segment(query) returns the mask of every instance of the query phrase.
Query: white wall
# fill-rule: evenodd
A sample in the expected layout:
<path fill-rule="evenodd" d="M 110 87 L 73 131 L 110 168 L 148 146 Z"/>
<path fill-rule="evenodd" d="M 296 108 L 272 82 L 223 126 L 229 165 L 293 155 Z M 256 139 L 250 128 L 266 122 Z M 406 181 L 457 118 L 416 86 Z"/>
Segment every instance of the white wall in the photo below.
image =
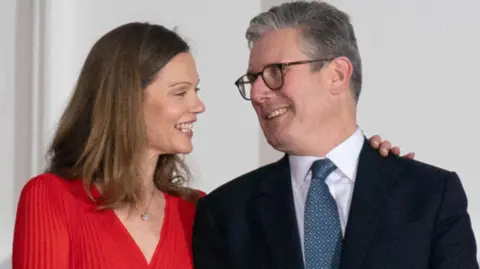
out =
<path fill-rule="evenodd" d="M 245 71 L 248 59 L 248 51 L 244 38 L 244 31 L 250 18 L 280 0 L 251 0 L 233 1 L 211 0 L 155 1 L 103 0 L 68 1 L 2 0 L 0 4 L 0 116 L 0 176 L 2 183 L 0 190 L 0 269 L 9 268 L 7 258 L 11 252 L 11 235 L 18 192 L 28 178 L 42 170 L 44 153 L 52 131 L 70 93 L 83 60 L 94 41 L 111 28 L 132 20 L 148 21 L 178 27 L 178 31 L 189 39 L 198 63 L 201 79 L 201 95 L 207 106 L 207 112 L 199 118 L 194 137 L 195 148 L 193 154 L 187 158 L 194 171 L 194 185 L 208 192 L 217 186 L 244 172 L 282 156 L 266 144 L 250 104 L 242 100 L 232 82 Z M 374 1 L 332 0 L 331 2 L 351 14 L 356 31 L 364 64 L 365 81 L 359 109 L 359 122 L 368 134 L 379 134 L 400 146 L 404 151 L 416 151 L 418 159 L 457 171 L 462 178 L 470 203 L 470 210 L 478 239 L 480 235 L 480 197 L 473 194 L 478 185 L 474 171 L 476 155 L 480 150 L 478 118 L 480 108 L 475 106 L 480 88 L 474 79 L 478 72 L 475 64 L 480 62 L 480 19 L 474 13 L 480 6 L 477 0 L 458 0 L 453 7 L 450 1 Z"/>

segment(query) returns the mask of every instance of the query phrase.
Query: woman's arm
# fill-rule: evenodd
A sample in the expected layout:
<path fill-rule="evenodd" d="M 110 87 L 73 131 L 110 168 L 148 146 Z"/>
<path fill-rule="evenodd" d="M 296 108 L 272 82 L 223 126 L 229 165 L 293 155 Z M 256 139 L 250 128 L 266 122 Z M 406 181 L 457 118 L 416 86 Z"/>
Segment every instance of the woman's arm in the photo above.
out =
<path fill-rule="evenodd" d="M 21 193 L 17 210 L 16 220 L 14 233 L 12 263 L 14 269 L 32 269 L 36 268 L 65 269 L 69 268 L 69 236 L 67 230 L 65 210 L 62 197 L 59 196 L 59 188 L 54 179 L 44 175 L 31 180 L 26 184 Z"/>

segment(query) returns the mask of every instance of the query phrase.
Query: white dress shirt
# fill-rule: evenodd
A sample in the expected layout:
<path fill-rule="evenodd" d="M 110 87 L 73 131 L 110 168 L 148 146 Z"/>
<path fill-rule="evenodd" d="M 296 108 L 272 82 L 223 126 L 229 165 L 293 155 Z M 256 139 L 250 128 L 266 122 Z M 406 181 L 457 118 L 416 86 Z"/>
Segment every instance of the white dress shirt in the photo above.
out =
<path fill-rule="evenodd" d="M 332 195 L 336 201 L 339 213 L 342 234 L 344 235 L 348 217 L 357 169 L 359 155 L 365 139 L 362 131 L 358 127 L 355 133 L 329 152 L 325 157 L 330 159 L 337 167 L 326 179 L 326 182 Z M 304 253 L 304 212 L 307 195 L 311 181 L 311 172 L 310 168 L 314 161 L 321 159 L 320 157 L 306 156 L 297 156 L 289 155 L 289 159 L 294 200 L 299 235 L 302 248 L 302 253 Z"/>

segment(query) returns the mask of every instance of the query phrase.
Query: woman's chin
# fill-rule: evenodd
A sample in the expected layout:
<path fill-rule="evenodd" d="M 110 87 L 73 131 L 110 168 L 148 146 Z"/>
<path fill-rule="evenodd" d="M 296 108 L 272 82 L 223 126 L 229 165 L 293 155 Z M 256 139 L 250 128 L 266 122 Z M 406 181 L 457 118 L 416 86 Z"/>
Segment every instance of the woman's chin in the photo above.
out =
<path fill-rule="evenodd" d="M 192 152 L 193 148 L 193 147 L 192 143 L 181 143 L 183 144 L 179 144 L 176 148 L 176 154 L 184 154 L 186 155 Z"/>

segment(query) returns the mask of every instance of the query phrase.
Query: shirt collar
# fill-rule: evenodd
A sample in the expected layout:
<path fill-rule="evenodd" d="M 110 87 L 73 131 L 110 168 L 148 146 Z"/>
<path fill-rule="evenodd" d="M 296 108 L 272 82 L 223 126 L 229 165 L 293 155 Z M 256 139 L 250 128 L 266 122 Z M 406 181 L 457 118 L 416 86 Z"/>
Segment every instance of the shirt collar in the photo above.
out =
<path fill-rule="evenodd" d="M 360 152 L 364 142 L 364 135 L 360 128 L 357 128 L 354 134 L 353 134 L 326 154 L 325 158 L 329 158 L 346 177 L 355 182 L 356 173 Z M 289 160 L 292 179 L 293 183 L 300 184 L 307 176 L 313 162 L 324 157 L 312 156 L 303 156 L 289 155 Z"/>

